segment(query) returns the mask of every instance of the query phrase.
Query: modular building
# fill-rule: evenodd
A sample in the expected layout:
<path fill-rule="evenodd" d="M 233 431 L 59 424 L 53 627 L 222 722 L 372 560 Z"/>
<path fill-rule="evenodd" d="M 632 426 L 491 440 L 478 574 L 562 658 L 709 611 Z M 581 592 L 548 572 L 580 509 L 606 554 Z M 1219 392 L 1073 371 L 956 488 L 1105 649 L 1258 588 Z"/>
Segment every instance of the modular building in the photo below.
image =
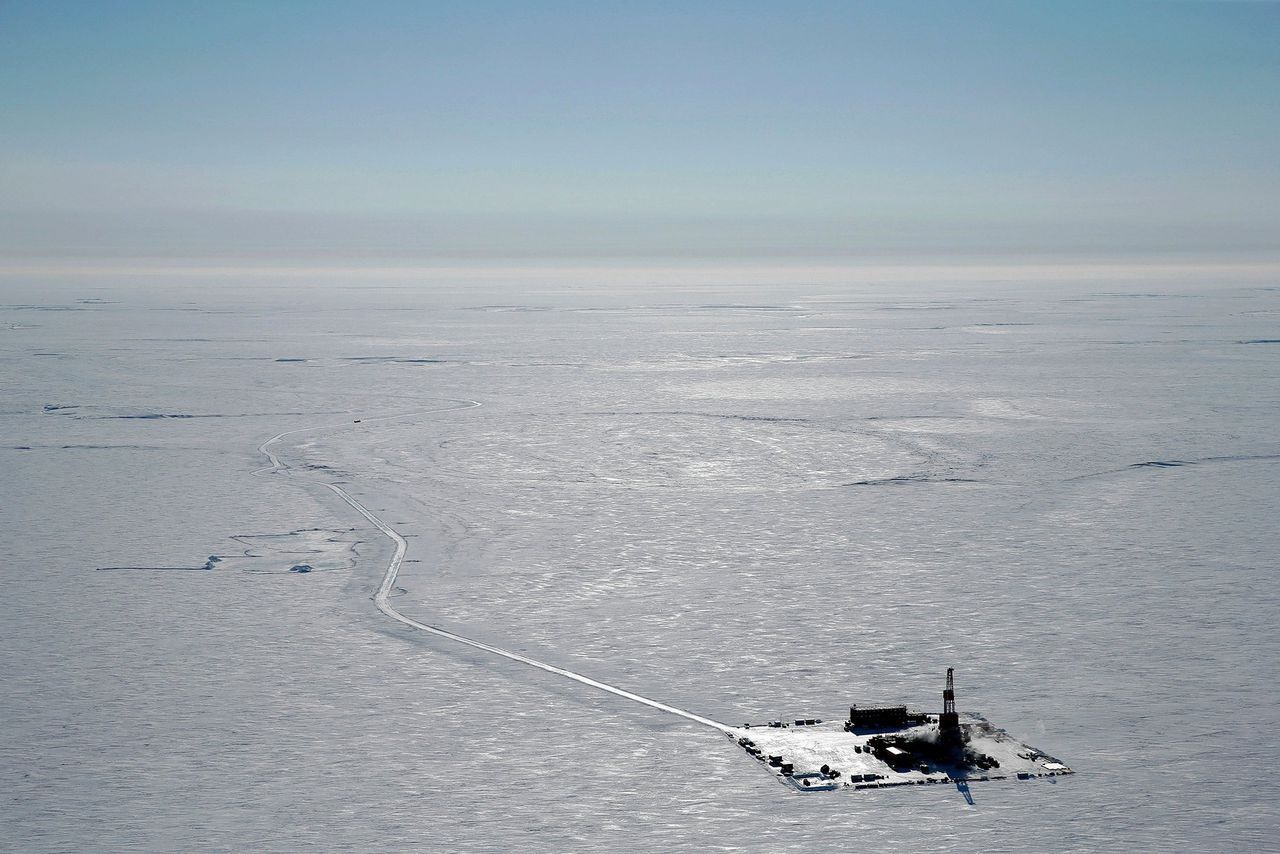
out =
<path fill-rule="evenodd" d="M 906 728 L 909 724 L 907 706 L 889 706 L 859 707 L 855 705 L 850 707 L 849 724 L 851 729 L 899 729 Z"/>

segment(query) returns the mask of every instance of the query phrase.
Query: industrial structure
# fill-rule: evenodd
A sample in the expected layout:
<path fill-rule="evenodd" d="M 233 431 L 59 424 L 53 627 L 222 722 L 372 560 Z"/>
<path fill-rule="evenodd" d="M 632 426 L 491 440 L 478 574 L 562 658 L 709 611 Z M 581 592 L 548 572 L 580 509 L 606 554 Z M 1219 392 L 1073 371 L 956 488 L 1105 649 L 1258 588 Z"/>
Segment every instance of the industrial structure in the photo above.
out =
<path fill-rule="evenodd" d="M 930 722 L 931 716 L 922 712 L 910 711 L 905 705 L 883 706 L 863 706 L 851 705 L 848 719 L 843 726 L 847 732 L 862 732 L 903 730 Z M 943 695 L 943 710 L 938 719 L 940 742 L 956 745 L 963 740 L 954 694 L 954 668 L 947 668 L 946 685 Z M 803 723 L 798 720 L 797 725 Z"/>
<path fill-rule="evenodd" d="M 852 731 L 861 730 L 902 729 L 908 727 L 908 711 L 906 706 L 877 706 L 860 708 L 853 704 L 850 708 L 848 724 L 848 729 Z"/>
<path fill-rule="evenodd" d="M 943 696 L 944 703 L 942 712 L 939 718 L 939 736 L 942 743 L 959 744 L 962 740 L 962 734 L 955 702 L 953 675 L 953 668 L 948 668 Z"/>
<path fill-rule="evenodd" d="M 942 713 L 915 711 L 904 705 L 851 706 L 848 721 L 824 723 L 814 718 L 794 718 L 794 725 L 780 719 L 757 725 L 745 724 L 727 733 L 747 754 L 798 792 L 829 791 L 838 787 L 864 789 L 894 786 L 952 783 L 966 794 L 969 781 L 1054 777 L 1074 773 L 1066 764 L 992 726 L 983 716 L 967 713 L 962 724 L 956 703 L 953 668 L 947 668 Z"/>

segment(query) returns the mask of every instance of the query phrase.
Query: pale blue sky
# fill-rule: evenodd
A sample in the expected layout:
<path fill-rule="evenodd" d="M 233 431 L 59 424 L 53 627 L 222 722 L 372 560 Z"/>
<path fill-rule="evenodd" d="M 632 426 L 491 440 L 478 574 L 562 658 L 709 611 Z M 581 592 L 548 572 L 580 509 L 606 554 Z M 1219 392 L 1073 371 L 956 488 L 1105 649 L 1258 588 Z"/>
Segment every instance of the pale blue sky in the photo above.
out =
<path fill-rule="evenodd" d="M 0 250 L 7 254 L 668 255 L 1226 251 L 1280 248 L 1280 3 L 1216 2 L 614 3 L 498 2 L 0 2 Z"/>

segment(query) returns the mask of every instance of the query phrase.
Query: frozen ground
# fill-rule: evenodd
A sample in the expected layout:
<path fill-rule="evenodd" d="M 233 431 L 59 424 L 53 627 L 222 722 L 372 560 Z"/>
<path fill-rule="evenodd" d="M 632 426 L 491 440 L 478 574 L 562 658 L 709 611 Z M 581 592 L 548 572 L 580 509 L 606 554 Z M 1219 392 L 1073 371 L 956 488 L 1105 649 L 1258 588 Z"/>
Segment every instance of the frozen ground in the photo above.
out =
<path fill-rule="evenodd" d="M 846 732 L 843 721 L 812 721 L 775 727 L 758 725 L 735 728 L 727 736 L 753 756 L 763 769 L 775 774 L 783 784 L 811 793 L 839 788 L 879 789 L 910 785 L 967 783 L 971 781 L 1024 780 L 1056 777 L 1074 772 L 1057 758 L 1016 740 L 978 715 L 966 714 L 961 719 L 967 751 L 997 760 L 995 768 L 957 767 L 948 761 L 941 764 L 926 762 L 896 769 L 877 758 L 868 743 L 880 733 Z M 934 740 L 938 732 L 936 717 L 929 723 L 889 733 L 918 740 Z"/>
<path fill-rule="evenodd" d="M 683 286 L 679 276 L 655 281 L 400 281 L 73 277 L 0 280 L 0 530 L 5 595 L 0 606 L 0 846 L 17 851 L 141 848 L 231 850 L 812 850 L 836 841 L 873 849 L 994 850 L 1278 850 L 1276 558 L 1280 545 L 1280 292 L 1273 281 L 1176 280 Z M 714 730 L 389 621 L 372 602 L 394 545 L 322 483 L 335 483 L 406 537 L 406 559 L 389 601 L 411 619 L 473 637 L 724 722 L 844 714 L 850 701 L 899 701 L 930 708 L 946 666 L 958 667 L 960 704 L 1072 766 L 1075 776 L 973 789 L 974 807 L 942 785 L 795 797 Z M 299 429 L 273 446 L 291 474 L 256 476 L 265 439 Z M 381 422 L 377 416 L 445 408 L 465 399 L 483 406 Z"/>

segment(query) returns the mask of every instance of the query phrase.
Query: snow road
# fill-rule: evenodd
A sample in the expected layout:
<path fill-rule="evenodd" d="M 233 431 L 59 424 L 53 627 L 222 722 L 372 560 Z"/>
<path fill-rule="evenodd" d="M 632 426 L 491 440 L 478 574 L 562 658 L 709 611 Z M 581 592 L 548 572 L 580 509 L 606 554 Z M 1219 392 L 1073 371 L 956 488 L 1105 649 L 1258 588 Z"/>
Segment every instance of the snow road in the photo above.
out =
<path fill-rule="evenodd" d="M 731 726 L 591 678 L 583 674 L 543 662 L 510 650 L 469 638 L 450 631 L 417 621 L 396 610 L 388 598 L 394 586 L 407 551 L 407 542 L 403 536 L 340 486 L 332 483 L 312 481 L 336 494 L 394 543 L 395 549 L 373 600 L 381 613 L 409 627 L 570 679 L 595 689 L 728 733 L 734 730 Z M 253 474 L 284 472 L 291 468 L 269 449 L 273 444 L 290 435 L 351 426 L 345 422 L 340 424 L 295 429 L 277 434 L 260 445 L 258 449 L 270 462 L 270 466 L 255 470 Z M 360 423 L 373 423 L 480 407 L 480 401 L 467 400 L 456 406 L 360 420 Z"/>

